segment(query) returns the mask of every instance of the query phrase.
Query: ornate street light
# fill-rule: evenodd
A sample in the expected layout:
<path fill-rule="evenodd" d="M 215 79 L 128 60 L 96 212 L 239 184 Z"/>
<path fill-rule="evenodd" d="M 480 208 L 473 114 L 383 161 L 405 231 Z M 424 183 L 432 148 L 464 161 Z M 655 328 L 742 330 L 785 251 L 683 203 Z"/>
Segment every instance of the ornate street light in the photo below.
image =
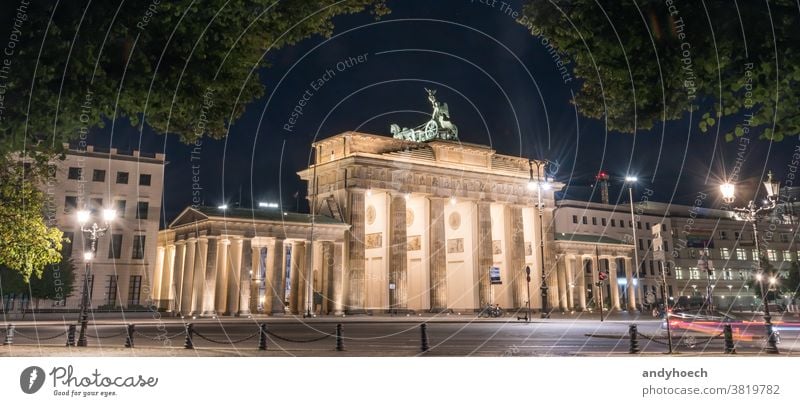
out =
<path fill-rule="evenodd" d="M 756 205 L 755 200 L 750 200 L 747 206 L 742 208 L 733 208 L 733 211 L 738 214 L 738 218 L 752 224 L 757 255 L 757 269 L 756 278 L 761 289 L 762 301 L 764 305 L 764 318 L 767 336 L 767 340 L 765 352 L 772 354 L 778 354 L 777 342 L 771 321 L 767 292 L 764 288 L 764 279 L 763 275 L 764 269 L 758 234 L 758 221 L 762 218 L 768 215 L 775 209 L 777 205 L 780 183 L 773 179 L 771 171 L 769 171 L 767 179 L 763 183 L 768 198 L 760 205 Z M 723 199 L 726 204 L 732 204 L 735 199 L 735 186 L 729 182 L 719 186 Z M 770 280 L 775 277 L 770 273 Z"/>
<path fill-rule="evenodd" d="M 98 226 L 97 222 L 93 222 L 89 228 L 85 225 L 90 222 L 92 215 L 90 211 L 85 209 L 77 212 L 77 219 L 81 230 L 91 243 L 88 251 L 84 252 L 85 268 L 83 289 L 81 297 L 81 305 L 79 319 L 81 327 L 77 344 L 80 348 L 87 346 L 86 332 L 88 321 L 89 293 L 89 279 L 91 272 L 91 268 L 92 260 L 96 257 L 97 245 L 97 240 L 102 237 L 116 217 L 116 211 L 112 209 L 105 209 L 102 213 L 103 226 Z"/>
<path fill-rule="evenodd" d="M 529 175 L 528 190 L 537 190 L 537 207 L 540 230 L 539 247 L 540 245 L 541 282 L 540 288 L 542 299 L 542 311 L 541 318 L 550 318 L 549 314 L 547 294 L 548 289 L 545 269 L 544 264 L 545 253 L 544 240 L 543 214 L 544 204 L 542 198 L 542 194 L 543 190 L 549 190 L 553 187 L 542 170 L 551 162 L 547 160 L 538 160 L 534 161 L 529 161 Z M 537 178 L 534 179 L 533 165 L 535 164 L 537 168 Z M 530 314 L 530 297 L 528 300 L 528 314 Z"/>

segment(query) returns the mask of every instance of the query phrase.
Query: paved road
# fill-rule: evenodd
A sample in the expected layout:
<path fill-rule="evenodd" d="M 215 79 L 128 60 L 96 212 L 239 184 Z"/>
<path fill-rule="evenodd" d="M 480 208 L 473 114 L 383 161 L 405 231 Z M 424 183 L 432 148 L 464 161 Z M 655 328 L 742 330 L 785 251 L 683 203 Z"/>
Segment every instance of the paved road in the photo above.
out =
<path fill-rule="evenodd" d="M 422 318 L 352 318 L 303 319 L 290 318 L 250 319 L 206 319 L 193 321 L 196 332 L 193 342 L 196 348 L 225 351 L 223 355 L 258 355 L 258 325 L 262 322 L 268 323 L 268 355 L 328 356 L 349 355 L 380 356 L 414 356 L 420 354 Z M 627 335 L 629 321 L 561 320 L 536 320 L 526 323 L 510 319 L 494 320 L 437 319 L 426 321 L 430 348 L 429 355 L 450 356 L 602 356 L 626 354 L 629 347 Z M 184 326 L 179 319 L 133 320 L 136 325 L 135 348 L 170 350 L 162 355 L 173 355 L 177 352 L 193 352 L 182 349 L 185 339 Z M 30 324 L 20 323 L 15 327 L 14 348 L 36 348 L 40 354 L 47 354 L 48 349 L 64 349 L 66 340 L 64 323 L 53 322 Z M 102 320 L 90 326 L 88 345 L 101 356 L 107 350 L 123 348 L 126 332 L 122 322 Z M 702 333 L 679 332 L 674 334 L 676 347 L 682 354 L 722 354 L 724 341 Z M 637 320 L 640 333 L 655 340 L 641 339 L 639 344 L 644 354 L 658 354 L 665 351 L 665 333 L 659 320 Z M 800 342 L 797 331 L 783 331 L 780 347 L 784 354 L 800 355 Z M 740 354 L 759 354 L 763 343 L 757 341 L 741 341 L 736 344 Z M 345 352 L 336 352 L 334 335 L 337 322 L 343 325 Z M 5 355 L 15 355 L 13 349 L 6 348 Z"/>

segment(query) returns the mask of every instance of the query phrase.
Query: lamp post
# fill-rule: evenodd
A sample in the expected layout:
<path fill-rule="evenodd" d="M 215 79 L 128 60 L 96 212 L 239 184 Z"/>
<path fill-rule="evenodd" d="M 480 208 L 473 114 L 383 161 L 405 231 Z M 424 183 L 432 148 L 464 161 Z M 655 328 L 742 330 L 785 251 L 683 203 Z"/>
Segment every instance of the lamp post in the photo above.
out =
<path fill-rule="evenodd" d="M 777 205 L 780 184 L 772 178 L 771 170 L 768 174 L 767 180 L 763 182 L 767 195 L 766 201 L 760 205 L 756 204 L 754 200 L 750 200 L 747 207 L 733 208 L 733 211 L 739 215 L 737 217 L 752 224 L 757 255 L 757 269 L 756 278 L 761 289 L 762 299 L 764 306 L 764 318 L 767 336 L 767 341 L 765 349 L 765 353 L 775 354 L 779 353 L 771 319 L 767 297 L 767 292 L 764 288 L 763 274 L 764 270 L 758 232 L 758 221 L 773 211 Z M 735 199 L 735 186 L 730 183 L 726 183 L 719 186 L 723 199 L 726 204 L 732 204 Z M 769 278 L 775 278 L 770 270 Z"/>
<path fill-rule="evenodd" d="M 537 208 L 539 221 L 540 233 L 539 243 L 540 249 L 541 279 L 541 285 L 540 289 L 542 298 L 542 311 L 541 318 L 549 318 L 549 314 L 547 294 L 548 290 L 546 275 L 544 264 L 545 253 L 544 240 L 543 212 L 544 204 L 542 198 L 542 194 L 543 190 L 550 190 L 552 186 L 544 175 L 543 170 L 550 161 L 546 160 L 539 160 L 535 161 L 529 161 L 529 175 L 528 190 L 537 190 Z M 534 180 L 533 165 L 535 164 L 537 168 L 538 181 Z M 530 310 L 530 295 L 528 295 L 528 306 Z"/>
<path fill-rule="evenodd" d="M 640 264 L 638 254 L 638 242 L 636 233 L 637 223 L 635 216 L 633 200 L 633 194 L 632 192 L 633 186 L 638 181 L 637 177 L 629 175 L 625 177 L 625 182 L 628 186 L 632 234 L 634 249 L 634 267 L 633 271 L 634 281 L 634 303 L 635 305 L 642 295 L 639 291 L 640 284 L 639 283 L 639 272 Z M 616 278 L 616 275 L 612 276 Z"/>
<path fill-rule="evenodd" d="M 102 218 L 104 223 L 102 227 L 93 221 L 91 227 L 86 227 L 86 225 L 91 219 L 91 211 L 83 209 L 77 212 L 77 219 L 79 223 L 81 232 L 89 238 L 90 244 L 89 250 L 84 253 L 85 266 L 83 290 L 81 297 L 81 305 L 79 317 L 79 322 L 81 326 L 77 346 L 82 347 L 87 346 L 86 332 L 88 321 L 89 293 L 89 277 L 91 273 L 91 267 L 92 261 L 96 255 L 97 247 L 97 241 L 108 230 L 110 222 L 114 220 L 116 216 L 115 210 L 111 209 L 104 209 Z"/>

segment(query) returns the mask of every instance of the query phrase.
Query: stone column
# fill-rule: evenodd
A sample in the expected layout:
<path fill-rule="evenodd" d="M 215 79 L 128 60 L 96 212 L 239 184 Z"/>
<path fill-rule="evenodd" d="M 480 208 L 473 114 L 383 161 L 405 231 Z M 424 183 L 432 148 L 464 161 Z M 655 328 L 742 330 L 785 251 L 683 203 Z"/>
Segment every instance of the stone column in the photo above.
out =
<path fill-rule="evenodd" d="M 447 310 L 446 257 L 446 240 L 444 218 L 444 198 L 433 197 L 429 197 L 430 207 L 429 213 L 430 257 L 430 298 L 431 312 L 441 312 Z"/>
<path fill-rule="evenodd" d="M 611 294 L 611 306 L 613 310 L 621 310 L 620 303 L 618 282 L 617 279 L 617 266 L 616 262 L 613 258 L 608 257 L 604 258 L 608 261 L 608 279 L 610 280 Z"/>
<path fill-rule="evenodd" d="M 251 239 L 247 238 L 242 241 L 239 278 L 240 287 L 239 291 L 238 310 L 237 316 L 247 316 L 251 314 L 250 302 L 251 290 L 251 275 L 253 271 L 252 266 L 252 246 Z"/>
<path fill-rule="evenodd" d="M 558 276 L 557 274 L 558 300 L 558 305 L 561 311 L 566 311 L 569 309 L 568 300 L 567 269 L 567 263 L 568 259 L 562 254 L 557 263 L 557 268 Z"/>
<path fill-rule="evenodd" d="M 158 308 L 161 301 L 161 282 L 163 278 L 163 274 L 166 268 L 166 246 L 157 246 L 157 254 L 155 264 L 152 275 L 150 275 L 149 280 L 142 281 L 145 286 L 149 281 L 150 285 L 149 289 L 150 291 L 149 298 L 145 298 L 145 302 L 150 301 L 149 303 L 153 303 Z M 142 291 L 145 292 L 144 285 Z"/>
<path fill-rule="evenodd" d="M 305 287 L 303 282 L 305 281 L 305 241 L 294 241 L 292 244 L 291 256 L 290 287 L 290 313 L 294 314 L 298 314 L 300 310 L 304 308 L 302 304 L 302 300 L 303 296 L 302 292 Z"/>
<path fill-rule="evenodd" d="M 207 237 L 199 237 L 195 254 L 193 282 L 192 314 L 199 315 L 202 313 L 203 305 L 203 299 L 205 295 L 205 284 L 208 247 L 209 242 Z"/>
<path fill-rule="evenodd" d="M 227 284 L 227 296 L 225 313 L 232 316 L 238 314 L 239 306 L 239 301 L 241 282 L 242 256 L 243 248 L 243 242 L 241 238 L 233 238 L 230 248 L 229 270 L 227 274 L 227 278 L 222 282 Z"/>
<path fill-rule="evenodd" d="M 267 296 L 265 300 L 265 309 L 267 309 L 267 303 L 269 303 L 268 308 L 269 314 L 285 314 L 285 287 L 284 264 L 283 260 L 284 254 L 284 241 L 281 239 L 276 239 L 267 247 L 266 272 L 268 284 L 267 287 Z"/>
<path fill-rule="evenodd" d="M 175 271 L 175 265 L 176 247 L 174 244 L 170 244 L 166 247 L 165 256 L 164 270 L 162 277 L 159 296 L 161 300 L 160 301 L 159 307 L 165 309 L 172 309 L 174 305 L 172 304 L 174 299 L 172 292 L 173 275 Z"/>
<path fill-rule="evenodd" d="M 313 293 L 313 277 L 314 265 L 313 260 L 315 247 L 315 243 L 312 241 L 306 240 L 304 244 L 304 254 L 301 265 L 303 269 L 299 276 L 300 284 L 301 288 L 298 293 L 298 314 L 305 314 L 310 310 L 309 306 L 313 299 L 311 296 Z"/>
<path fill-rule="evenodd" d="M 406 215 L 406 201 L 404 196 L 399 194 L 390 194 L 389 223 L 389 253 L 390 261 L 389 270 L 390 283 L 395 283 L 395 289 L 389 291 L 389 301 L 390 309 L 407 309 L 407 248 Z"/>
<path fill-rule="evenodd" d="M 566 267 L 565 271 L 566 275 L 567 293 L 567 309 L 572 311 L 575 307 L 575 265 L 575 258 L 572 256 L 567 256 L 565 259 L 565 263 Z"/>
<path fill-rule="evenodd" d="M 181 289 L 181 294 L 180 311 L 182 316 L 189 316 L 193 308 L 194 288 L 194 275 L 196 266 L 195 259 L 197 248 L 197 240 L 193 238 L 187 241 L 185 251 L 186 251 L 183 266 Z"/>
<path fill-rule="evenodd" d="M 359 313 L 364 311 L 365 305 L 365 248 L 364 244 L 365 236 L 365 207 L 364 192 L 360 190 L 347 190 L 348 200 L 347 211 L 351 227 L 347 234 L 349 249 L 349 266 L 347 278 L 347 284 L 348 290 L 347 311 L 352 312 Z"/>
<path fill-rule="evenodd" d="M 202 316 L 210 317 L 216 315 L 215 307 L 216 303 L 216 288 L 218 268 L 218 262 L 219 242 L 217 238 L 210 238 L 206 246 L 207 253 L 206 257 L 204 286 L 202 292 Z"/>
<path fill-rule="evenodd" d="M 344 247 L 344 242 L 337 242 L 334 244 L 333 255 L 332 289 L 333 305 L 333 311 L 335 315 L 340 315 L 344 314 L 345 305 L 344 304 L 344 273 L 343 269 Z"/>
<path fill-rule="evenodd" d="M 177 313 L 180 311 L 180 307 L 182 284 L 184 261 L 186 250 L 186 241 L 176 241 L 175 250 L 175 257 L 173 267 L 174 270 L 172 274 L 172 285 L 170 288 L 172 300 L 170 309 L 173 313 Z"/>
<path fill-rule="evenodd" d="M 578 307 L 580 311 L 586 311 L 586 286 L 584 262 L 586 260 L 582 257 L 578 257 L 577 260 L 579 268 L 577 273 L 578 297 Z"/>
<path fill-rule="evenodd" d="M 259 312 L 259 307 L 263 308 L 264 302 L 261 302 L 260 294 L 260 287 L 262 282 L 261 269 L 261 249 L 262 247 L 251 242 L 251 250 L 250 261 L 251 273 L 249 273 L 249 280 L 250 292 L 249 305 L 252 312 Z"/>
<path fill-rule="evenodd" d="M 334 266 L 334 243 L 331 241 L 321 241 L 322 268 L 320 274 L 322 277 L 322 288 L 321 293 L 323 296 L 322 308 L 321 310 L 322 314 L 329 314 L 333 311 L 335 294 L 334 289 L 335 281 Z"/>
<path fill-rule="evenodd" d="M 630 311 L 636 311 L 636 299 L 635 295 L 636 287 L 633 282 L 634 282 L 632 273 L 633 267 L 633 261 L 630 257 L 626 257 L 624 263 L 626 280 L 627 282 L 627 294 L 628 298 L 627 303 L 627 309 Z"/>
<path fill-rule="evenodd" d="M 228 295 L 227 288 L 228 290 L 229 268 L 229 249 L 231 241 L 225 237 L 218 242 L 218 260 L 217 262 L 218 266 L 216 274 L 215 289 L 215 303 L 214 307 L 217 314 L 221 315 L 226 313 Z"/>
<path fill-rule="evenodd" d="M 512 280 L 513 286 L 512 296 L 514 301 L 513 306 L 519 309 L 527 308 L 527 284 L 525 270 L 523 219 L 521 207 L 513 205 L 505 206 L 506 224 L 506 237 L 510 243 L 508 245 L 510 249 L 506 256 L 509 260 L 509 265 L 508 274 Z M 555 308 L 551 300 L 551 308 Z M 554 285 L 549 285 L 553 288 L 557 287 Z"/>
<path fill-rule="evenodd" d="M 491 203 L 486 201 L 477 201 L 477 219 L 478 227 L 477 240 L 477 253 L 478 273 L 479 305 L 481 309 L 492 301 L 489 271 L 493 264 L 492 237 Z"/>
<path fill-rule="evenodd" d="M 591 279 L 593 295 L 593 301 L 602 308 L 604 304 L 600 301 L 600 297 L 601 291 L 599 286 L 597 286 L 598 278 L 598 274 L 600 270 L 600 264 L 598 256 L 594 256 L 589 260 L 591 268 Z M 605 292 L 603 292 L 603 301 L 605 301 Z"/>

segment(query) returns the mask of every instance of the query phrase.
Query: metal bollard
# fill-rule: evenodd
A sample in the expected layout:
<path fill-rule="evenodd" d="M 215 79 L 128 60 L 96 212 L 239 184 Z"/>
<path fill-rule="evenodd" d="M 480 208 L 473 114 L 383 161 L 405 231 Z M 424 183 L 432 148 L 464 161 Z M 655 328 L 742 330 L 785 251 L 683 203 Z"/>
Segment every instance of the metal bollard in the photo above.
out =
<path fill-rule="evenodd" d="M 71 346 L 75 346 L 75 343 L 76 325 L 72 324 L 71 323 L 68 327 L 67 338 L 66 346 L 70 347 Z"/>
<path fill-rule="evenodd" d="M 735 354 L 736 352 L 733 339 L 732 329 L 730 324 L 725 324 L 723 332 L 724 332 L 724 354 Z"/>
<path fill-rule="evenodd" d="M 340 322 L 336 327 L 336 351 L 343 351 L 345 350 L 343 342 L 342 325 Z"/>
<path fill-rule="evenodd" d="M 128 324 L 127 329 L 127 335 L 125 343 L 125 347 L 128 348 L 134 348 L 134 338 L 133 338 L 135 331 L 135 325 L 133 324 Z"/>
<path fill-rule="evenodd" d="M 429 343 L 427 331 L 427 325 L 426 323 L 422 323 L 420 327 L 421 329 L 421 351 L 426 353 L 429 349 Z"/>
<path fill-rule="evenodd" d="M 4 345 L 11 345 L 13 344 L 14 332 L 14 328 L 15 328 L 14 324 L 7 324 L 7 329 L 5 334 Z"/>
<path fill-rule="evenodd" d="M 640 351 L 638 340 L 638 330 L 636 324 L 631 324 L 629 327 L 629 334 L 630 340 L 629 353 L 632 354 L 639 353 Z"/>
<path fill-rule="evenodd" d="M 194 324 L 190 323 L 186 326 L 186 334 L 184 346 L 185 349 L 194 349 L 193 342 L 193 325 Z"/>
<path fill-rule="evenodd" d="M 259 338 L 259 343 L 258 350 L 263 350 L 261 351 L 267 350 L 267 327 L 266 323 L 262 323 L 261 325 L 260 323 Z"/>

